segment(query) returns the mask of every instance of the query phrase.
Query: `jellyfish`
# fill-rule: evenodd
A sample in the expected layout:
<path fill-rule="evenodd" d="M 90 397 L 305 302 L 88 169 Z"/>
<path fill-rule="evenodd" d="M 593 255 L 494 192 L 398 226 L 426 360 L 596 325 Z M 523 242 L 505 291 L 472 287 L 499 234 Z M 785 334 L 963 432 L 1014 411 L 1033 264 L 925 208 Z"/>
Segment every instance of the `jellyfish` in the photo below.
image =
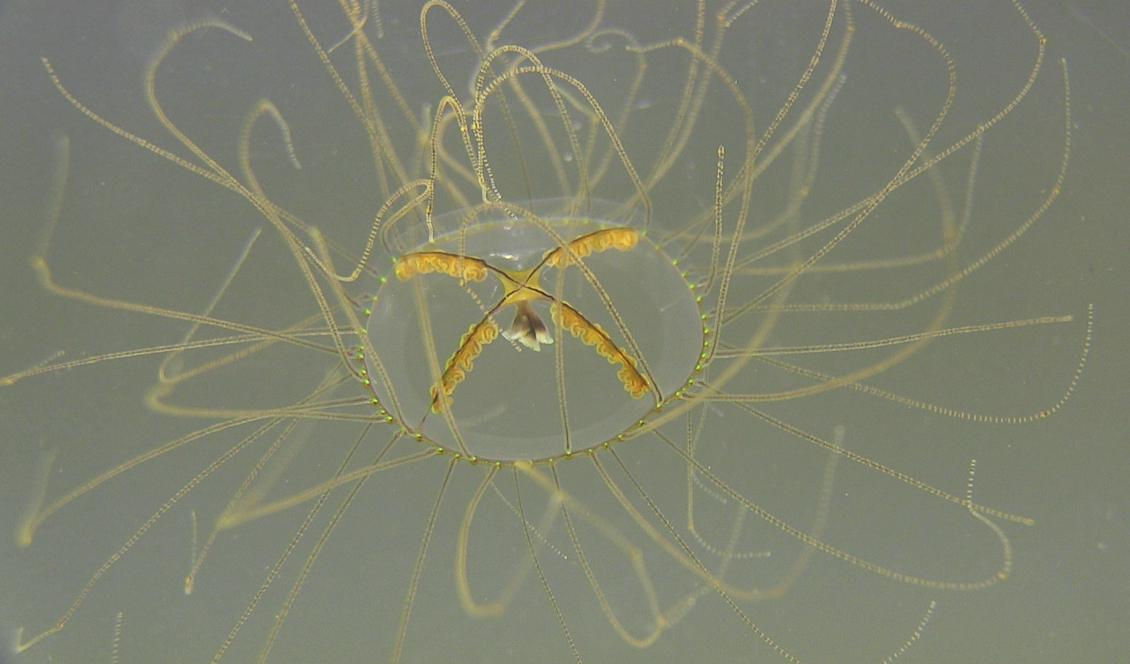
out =
<path fill-rule="evenodd" d="M 1054 209 L 1070 160 L 1068 68 L 1049 57 L 1046 36 L 1019 2 L 1001 1 L 1013 29 L 1025 35 L 1025 64 L 1001 95 L 964 108 L 958 55 L 928 27 L 872 1 L 829 1 L 794 13 L 755 2 L 693 3 L 652 24 L 648 9 L 595 0 L 567 16 L 547 2 L 488 9 L 429 0 L 407 12 L 373 1 L 344 0 L 334 9 L 292 0 L 284 17 L 227 12 L 176 25 L 146 61 L 141 77 L 145 122 L 121 120 L 95 82 L 78 81 L 46 44 L 39 73 L 71 120 L 179 185 L 102 224 L 88 250 L 120 277 L 119 292 L 83 278 L 60 255 L 73 254 L 83 188 L 78 141 L 59 138 L 46 221 L 28 258 L 43 297 L 86 311 L 112 331 L 103 344 L 45 351 L 0 375 L 4 394 L 39 387 L 63 392 L 105 378 L 106 439 L 84 446 L 84 433 L 48 431 L 14 534 L 20 552 L 45 551 L 33 585 L 52 592 L 17 616 L 16 659 L 104 651 L 116 660 L 231 661 L 674 661 L 680 659 L 827 661 L 829 651 L 863 661 L 898 658 L 931 637 L 931 617 L 951 600 L 1006 583 L 1022 557 L 1009 534 L 1034 525 L 1021 506 L 982 501 L 977 492 L 994 474 L 969 454 L 942 478 L 899 466 L 907 451 L 950 456 L 930 421 L 1024 427 L 1066 406 L 1085 365 L 1092 321 L 1086 309 L 1015 316 L 963 309 L 964 295 Z M 1074 371 L 1048 376 L 1047 402 L 999 413 L 932 384 L 956 349 L 1018 334 L 1022 346 L 1068 330 L 1079 339 Z M 1057 153 L 1011 217 L 985 219 L 982 157 L 1034 103 L 1054 99 L 1055 121 L 1039 122 Z M 836 634 L 820 611 L 833 604 L 850 613 L 855 584 L 871 584 L 889 612 L 881 630 Z M 152 235 L 139 249 L 115 250 L 140 228 Z M 889 51 L 914 71 L 870 60 Z M 879 434 L 895 420 L 915 427 Z"/>

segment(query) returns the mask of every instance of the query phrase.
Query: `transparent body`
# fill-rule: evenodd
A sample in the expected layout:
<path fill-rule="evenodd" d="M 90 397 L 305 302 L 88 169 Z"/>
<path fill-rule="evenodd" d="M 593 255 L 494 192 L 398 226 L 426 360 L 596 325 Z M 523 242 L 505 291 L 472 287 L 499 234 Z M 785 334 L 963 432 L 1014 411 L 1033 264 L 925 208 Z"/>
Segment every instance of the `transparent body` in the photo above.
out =
<path fill-rule="evenodd" d="M 611 205 L 588 206 L 585 217 L 565 216 L 570 201 L 536 201 L 527 210 L 546 224 L 543 228 L 510 210 L 477 215 L 471 226 L 461 223 L 467 212 L 451 213 L 454 228 L 402 255 L 374 298 L 367 327 L 382 368 L 369 367 L 369 376 L 388 376 L 372 385 L 380 401 L 388 405 L 393 388 L 404 420 L 421 423 L 415 430 L 444 447 L 485 460 L 536 460 L 587 450 L 613 440 L 674 397 L 691 381 L 703 349 L 703 323 L 692 289 L 671 258 L 629 224 L 614 224 L 601 216 L 617 214 Z M 619 233 L 630 234 L 624 246 L 599 249 L 584 258 L 585 271 L 553 256 L 559 243 Z M 487 269 L 469 278 L 456 272 L 405 275 L 402 264 L 424 255 L 473 260 Z M 457 353 L 467 369 L 440 402 L 434 385 L 450 372 Z M 466 339 L 483 325 L 492 325 L 490 340 L 471 357 Z M 554 312 L 557 301 L 568 307 L 577 330 L 572 334 Z M 447 362 L 432 369 L 428 353 L 439 353 Z M 526 338 L 519 332 L 523 325 L 539 327 Z M 630 330 L 631 347 L 619 330 Z M 448 224 L 437 218 L 435 226 L 443 230 Z M 627 386 L 619 377 L 631 372 Z M 429 310 L 418 316 L 421 301 Z"/>

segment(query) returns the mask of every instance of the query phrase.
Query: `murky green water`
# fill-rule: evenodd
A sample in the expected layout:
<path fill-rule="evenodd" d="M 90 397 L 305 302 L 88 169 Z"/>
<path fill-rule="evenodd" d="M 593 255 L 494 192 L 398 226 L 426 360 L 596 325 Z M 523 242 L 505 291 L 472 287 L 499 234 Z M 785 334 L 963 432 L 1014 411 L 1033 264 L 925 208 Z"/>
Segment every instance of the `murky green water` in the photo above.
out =
<path fill-rule="evenodd" d="M 316 48 L 285 3 L 230 6 L 173 2 L 11 3 L 0 11 L 3 275 L 0 386 L 0 625 L 10 646 L 0 661 L 37 662 L 270 661 L 810 661 L 1114 661 L 1125 648 L 1127 529 L 1125 378 L 1125 206 L 1126 13 L 1117 7 L 1026 3 L 1034 27 L 1008 2 L 890 4 L 890 21 L 869 4 L 707 4 L 697 47 L 694 3 L 526 4 L 455 4 L 475 43 L 438 4 L 426 16 L 438 77 L 422 46 L 419 5 L 379 3 L 357 35 L 337 4 L 298 3 Z M 338 287 L 320 269 L 317 228 L 340 275 L 353 270 L 383 202 L 422 238 L 430 188 L 435 216 L 492 199 L 546 214 L 540 201 L 569 198 L 605 223 L 647 229 L 637 248 L 594 252 L 588 273 L 558 287 L 548 271 L 533 305 L 555 339 L 538 352 L 498 334 L 452 394 L 455 409 L 430 411 L 430 398 L 466 332 L 501 296 L 437 274 L 405 287 L 392 312 L 371 301 L 401 250 L 386 251 L 378 233 L 359 280 Z M 163 127 L 147 99 L 143 75 L 172 29 L 200 23 L 160 63 L 152 93 L 185 140 Z M 487 441 L 493 421 L 532 428 L 530 451 L 507 429 L 503 451 L 475 454 L 455 432 Z M 552 301 L 571 303 L 603 332 L 583 344 L 549 314 Z M 32 375 L 13 373 L 126 350 L 155 351 Z M 372 355 L 400 361 L 417 382 L 380 376 Z M 45 292 L 28 260 L 39 255 L 63 293 Z M 81 114 L 75 103 L 152 146 L 148 151 Z M 647 392 L 636 399 L 616 372 L 635 366 Z M 508 250 L 471 244 L 467 256 L 497 262 Z M 678 257 L 678 267 L 645 278 L 653 257 Z M 481 49 L 500 48 L 493 67 L 476 78 Z M 411 418 L 389 396 L 416 391 Z M 571 232 L 538 246 L 541 253 L 581 236 Z M 445 93 L 467 113 L 464 137 Z M 51 83 L 44 57 L 75 104 Z M 973 511 L 965 503 L 974 458 Z M 661 331 L 659 322 L 705 316 Z"/>

